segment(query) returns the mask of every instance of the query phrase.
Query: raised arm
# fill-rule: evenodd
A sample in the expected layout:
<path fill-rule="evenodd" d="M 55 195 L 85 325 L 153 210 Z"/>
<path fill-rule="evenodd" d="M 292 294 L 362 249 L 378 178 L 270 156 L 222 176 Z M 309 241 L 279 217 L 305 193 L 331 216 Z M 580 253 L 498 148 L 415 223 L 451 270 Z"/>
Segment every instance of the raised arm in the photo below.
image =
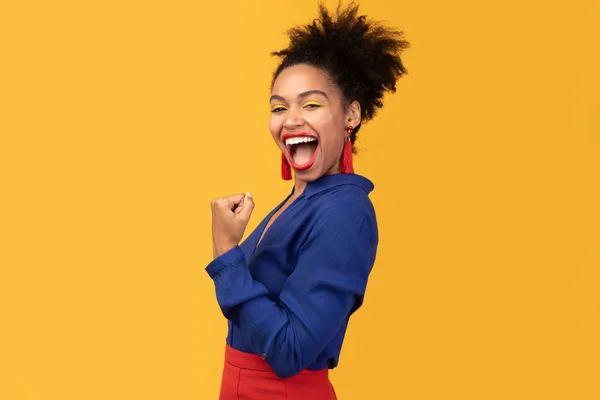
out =
<path fill-rule="evenodd" d="M 264 285 L 254 280 L 249 272 L 244 254 L 238 246 L 212 261 L 206 269 L 214 281 L 218 302 L 225 317 L 240 327 L 246 342 L 255 353 L 266 356 L 266 360 L 280 377 L 290 377 L 300 372 L 312 363 L 338 331 L 347 317 L 361 305 L 369 274 L 374 263 L 378 239 L 376 220 L 372 210 L 350 205 L 340 205 L 324 211 L 309 237 L 301 248 L 297 265 L 281 291 L 279 301 L 273 301 Z"/>

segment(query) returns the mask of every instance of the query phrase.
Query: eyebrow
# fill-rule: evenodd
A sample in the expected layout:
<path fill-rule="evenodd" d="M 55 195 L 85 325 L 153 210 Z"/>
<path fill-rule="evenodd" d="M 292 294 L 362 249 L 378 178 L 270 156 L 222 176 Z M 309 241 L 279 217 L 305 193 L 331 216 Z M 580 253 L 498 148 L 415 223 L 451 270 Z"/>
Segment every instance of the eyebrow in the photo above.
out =
<path fill-rule="evenodd" d="M 297 98 L 304 98 L 308 96 L 316 94 L 324 96 L 325 98 L 329 98 L 325 92 L 318 90 L 311 90 L 300 93 Z M 272 95 L 270 98 L 270 102 L 274 100 L 283 101 L 285 101 L 285 98 L 281 96 L 277 95 Z"/>

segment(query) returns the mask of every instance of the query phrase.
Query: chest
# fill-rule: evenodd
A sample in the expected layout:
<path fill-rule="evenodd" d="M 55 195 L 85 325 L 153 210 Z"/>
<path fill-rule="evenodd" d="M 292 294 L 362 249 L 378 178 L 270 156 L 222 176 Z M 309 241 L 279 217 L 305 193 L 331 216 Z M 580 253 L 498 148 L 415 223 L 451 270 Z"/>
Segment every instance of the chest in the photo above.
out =
<path fill-rule="evenodd" d="M 279 209 L 278 208 L 271 217 L 267 219 L 263 229 L 261 233 L 256 246 L 258 246 L 273 223 L 277 220 L 295 200 L 294 196 L 290 196 L 282 205 Z"/>
<path fill-rule="evenodd" d="M 241 246 L 246 256 L 248 268 L 254 280 L 263 283 L 273 298 L 277 299 L 288 278 L 294 271 L 302 245 L 307 240 L 316 217 L 310 209 L 310 205 L 302 204 L 302 201 L 296 202 L 292 200 L 278 209 L 263 221 Z"/>

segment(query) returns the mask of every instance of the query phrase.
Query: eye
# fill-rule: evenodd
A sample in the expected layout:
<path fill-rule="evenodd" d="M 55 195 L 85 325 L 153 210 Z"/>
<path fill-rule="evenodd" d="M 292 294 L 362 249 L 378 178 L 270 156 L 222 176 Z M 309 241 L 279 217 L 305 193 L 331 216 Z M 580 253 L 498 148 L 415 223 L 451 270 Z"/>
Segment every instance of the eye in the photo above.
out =
<path fill-rule="evenodd" d="M 275 113 L 280 112 L 287 110 L 287 108 L 282 105 L 277 105 L 273 107 L 272 106 L 271 112 Z"/>
<path fill-rule="evenodd" d="M 316 101 L 310 101 L 304 104 L 304 108 L 318 108 L 322 106 L 322 104 Z"/>

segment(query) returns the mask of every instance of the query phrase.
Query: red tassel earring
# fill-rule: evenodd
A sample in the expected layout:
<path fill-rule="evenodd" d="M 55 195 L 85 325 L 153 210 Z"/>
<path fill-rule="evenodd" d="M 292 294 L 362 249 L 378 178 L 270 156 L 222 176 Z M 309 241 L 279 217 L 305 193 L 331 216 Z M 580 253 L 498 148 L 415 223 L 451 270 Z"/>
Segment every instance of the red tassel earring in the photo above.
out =
<path fill-rule="evenodd" d="M 348 125 L 347 130 L 349 135 L 343 149 L 340 170 L 341 173 L 349 174 L 354 173 L 353 164 L 352 148 L 351 135 L 354 128 Z"/>
<path fill-rule="evenodd" d="M 282 151 L 281 170 L 282 179 L 287 181 L 292 179 L 292 174 L 291 167 L 288 162 L 283 152 Z"/>

